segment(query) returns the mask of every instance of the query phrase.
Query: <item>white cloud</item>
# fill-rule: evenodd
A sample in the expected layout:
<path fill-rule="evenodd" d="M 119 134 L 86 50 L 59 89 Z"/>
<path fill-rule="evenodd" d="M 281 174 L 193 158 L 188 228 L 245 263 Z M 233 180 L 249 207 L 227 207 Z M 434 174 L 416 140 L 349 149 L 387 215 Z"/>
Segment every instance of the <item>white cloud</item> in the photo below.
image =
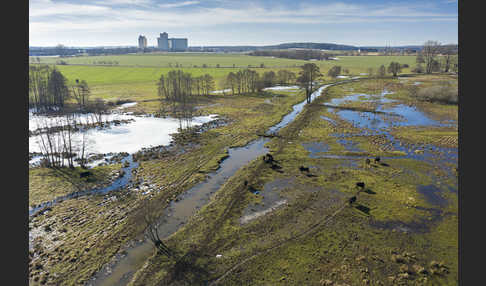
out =
<path fill-rule="evenodd" d="M 156 5 L 160 8 L 175 8 L 187 6 L 199 4 L 201 2 L 199 1 L 185 1 L 183 2 L 178 2 L 172 3 L 160 4 Z"/>
<path fill-rule="evenodd" d="M 153 0 L 112 0 L 80 4 L 53 2 L 49 0 L 31 0 L 29 10 L 29 27 L 31 34 L 37 37 L 58 32 L 80 31 L 105 33 L 120 32 L 129 29 L 148 29 L 156 27 L 199 27 L 203 26 L 254 23 L 261 24 L 334 24 L 357 23 L 391 23 L 434 22 L 457 22 L 458 15 L 437 12 L 432 5 L 413 6 L 395 5 L 391 4 L 383 5 L 371 5 L 336 3 L 314 5 L 302 4 L 295 10 L 281 5 L 268 9 L 254 3 L 239 3 L 240 7 L 222 5 L 225 7 L 204 7 L 200 1 L 185 1 L 177 3 L 153 4 Z M 172 9 L 179 7 L 187 7 L 183 9 Z M 116 5 L 122 6 L 115 9 Z M 243 4 L 245 9 L 240 9 Z"/>

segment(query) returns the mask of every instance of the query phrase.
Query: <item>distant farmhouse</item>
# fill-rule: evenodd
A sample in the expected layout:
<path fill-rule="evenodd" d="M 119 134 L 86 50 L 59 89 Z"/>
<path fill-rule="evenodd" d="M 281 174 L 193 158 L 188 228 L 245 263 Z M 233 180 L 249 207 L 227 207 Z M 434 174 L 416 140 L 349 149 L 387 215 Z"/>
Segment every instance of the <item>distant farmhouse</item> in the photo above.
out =
<path fill-rule="evenodd" d="M 158 48 L 159 50 L 166 51 L 186 51 L 188 48 L 188 42 L 187 38 L 168 38 L 168 33 L 164 32 L 160 33 L 160 37 L 157 38 Z"/>

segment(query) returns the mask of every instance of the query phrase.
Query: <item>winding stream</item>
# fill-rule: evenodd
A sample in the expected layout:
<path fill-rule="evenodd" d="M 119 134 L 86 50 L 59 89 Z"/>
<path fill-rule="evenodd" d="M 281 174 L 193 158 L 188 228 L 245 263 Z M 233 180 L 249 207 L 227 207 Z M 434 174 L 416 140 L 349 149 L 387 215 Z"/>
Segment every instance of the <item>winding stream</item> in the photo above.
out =
<path fill-rule="evenodd" d="M 215 172 L 206 180 L 197 184 L 193 187 L 182 194 L 175 200 L 171 202 L 164 215 L 160 218 L 158 226 L 159 234 L 162 239 L 167 237 L 174 233 L 192 217 L 203 206 L 209 202 L 211 194 L 215 192 L 232 176 L 242 167 L 259 156 L 267 153 L 268 149 L 264 145 L 271 139 L 264 137 L 260 137 L 243 147 L 231 148 L 228 149 L 229 156 L 220 164 L 220 168 Z M 150 241 L 144 240 L 139 240 L 135 245 L 126 250 L 125 254 L 117 254 L 115 257 L 115 262 L 108 263 L 96 274 L 88 281 L 87 285 L 124 285 L 128 284 L 134 274 L 143 264 L 148 256 L 153 253 L 154 249 L 153 245 Z M 293 106 L 293 110 L 288 114 L 284 116 L 280 122 L 269 129 L 265 134 L 274 134 L 294 120 L 307 103 L 307 99 Z M 335 84 L 328 84 L 322 86 L 311 94 L 311 102 L 320 95 L 324 89 Z"/>

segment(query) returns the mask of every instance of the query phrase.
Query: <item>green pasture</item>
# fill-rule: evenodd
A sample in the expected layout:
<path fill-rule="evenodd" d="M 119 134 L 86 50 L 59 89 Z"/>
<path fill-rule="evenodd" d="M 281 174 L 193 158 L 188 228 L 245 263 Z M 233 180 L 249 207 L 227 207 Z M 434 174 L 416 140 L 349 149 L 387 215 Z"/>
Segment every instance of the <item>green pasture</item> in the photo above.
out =
<path fill-rule="evenodd" d="M 366 72 L 370 67 L 376 69 L 382 64 L 386 66 L 392 61 L 396 61 L 402 64 L 407 64 L 411 67 L 415 67 L 415 56 L 338 56 L 339 60 L 321 61 L 309 61 L 250 56 L 242 54 L 173 53 L 155 53 L 151 54 L 116 55 L 110 56 L 85 56 L 69 58 L 62 58 L 69 65 L 55 65 L 66 77 L 71 85 L 76 79 L 85 80 L 90 86 L 93 96 L 108 100 L 121 99 L 141 100 L 157 98 L 157 92 L 156 83 L 161 74 L 166 74 L 171 70 L 176 69 L 175 64 L 183 65 L 181 69 L 196 77 L 207 73 L 215 78 L 215 89 L 222 89 L 225 77 L 230 72 L 235 72 L 250 65 L 261 74 L 267 71 L 273 70 L 277 73 L 279 69 L 286 69 L 298 73 L 301 68 L 297 67 L 308 62 L 316 63 L 324 75 L 333 65 L 339 65 L 349 70 L 349 75 L 358 75 Z M 41 63 L 55 64 L 61 58 L 41 57 Z M 97 65 L 92 64 L 100 61 L 118 61 L 119 65 L 109 66 Z M 401 71 L 405 73 L 410 72 L 410 67 Z M 266 68 L 258 68 L 262 62 Z M 324 81 L 332 80 L 325 75 Z M 202 64 L 207 64 L 208 68 L 202 68 Z M 216 68 L 216 64 L 220 64 L 220 68 Z M 170 62 L 173 67 L 168 67 Z M 236 68 L 231 68 L 235 64 Z"/>
<path fill-rule="evenodd" d="M 378 68 L 383 63 L 386 67 L 391 61 L 395 61 L 412 66 L 415 65 L 415 56 L 338 56 L 339 60 L 321 61 L 310 61 L 278 58 L 255 56 L 251 56 L 243 54 L 203 53 L 152 53 L 148 54 L 109 55 L 105 56 L 84 56 L 63 58 L 47 57 L 40 57 L 41 63 L 56 64 L 60 59 L 72 65 L 101 65 L 101 62 L 118 62 L 118 66 L 145 67 L 158 67 L 175 68 L 177 63 L 181 68 L 194 68 L 196 65 L 199 69 L 204 63 L 209 68 L 215 68 L 219 64 L 221 68 L 233 68 L 233 64 L 235 68 L 258 67 L 263 63 L 265 67 L 279 67 L 284 68 L 297 67 L 308 62 L 314 62 L 327 72 L 328 69 L 334 65 L 340 65 L 344 68 L 348 68 L 351 73 L 356 72 L 366 72 L 368 67 Z M 30 57 L 31 62 L 37 57 Z"/>
<path fill-rule="evenodd" d="M 47 63 L 54 64 L 61 59 L 69 64 L 77 64 L 88 65 L 99 64 L 100 61 L 108 62 L 112 62 L 116 61 L 121 66 L 173 67 L 177 64 L 183 68 L 192 68 L 195 66 L 202 67 L 203 63 L 210 67 L 215 67 L 218 63 L 221 68 L 226 67 L 248 67 L 248 65 L 255 67 L 263 63 L 265 66 L 274 67 L 284 67 L 299 66 L 307 61 L 301 60 L 284 59 L 278 58 L 249 56 L 244 54 L 203 53 L 151 53 L 147 54 L 136 54 L 118 55 L 96 56 L 84 56 L 63 58 L 49 57 L 40 57 L 41 63 Z"/>

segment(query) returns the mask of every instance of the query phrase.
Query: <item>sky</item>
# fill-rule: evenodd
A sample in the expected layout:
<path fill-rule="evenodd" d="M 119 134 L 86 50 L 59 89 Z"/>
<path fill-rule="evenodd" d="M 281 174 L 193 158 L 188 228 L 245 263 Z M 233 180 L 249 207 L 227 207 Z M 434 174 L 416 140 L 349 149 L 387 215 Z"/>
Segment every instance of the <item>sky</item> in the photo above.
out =
<path fill-rule="evenodd" d="M 145 35 L 149 46 L 156 46 L 159 34 L 166 31 L 170 37 L 187 38 L 189 46 L 246 45 L 269 45 L 292 42 L 305 42 L 332 43 L 359 46 L 387 46 L 420 45 L 429 40 L 438 41 L 443 44 L 458 44 L 458 0 L 385 1 L 373 0 L 362 1 L 354 0 L 325 1 L 321 0 L 179 0 L 29 0 L 29 46 L 53 46 L 58 45 L 87 47 L 96 46 L 138 46 L 138 35 Z"/>

